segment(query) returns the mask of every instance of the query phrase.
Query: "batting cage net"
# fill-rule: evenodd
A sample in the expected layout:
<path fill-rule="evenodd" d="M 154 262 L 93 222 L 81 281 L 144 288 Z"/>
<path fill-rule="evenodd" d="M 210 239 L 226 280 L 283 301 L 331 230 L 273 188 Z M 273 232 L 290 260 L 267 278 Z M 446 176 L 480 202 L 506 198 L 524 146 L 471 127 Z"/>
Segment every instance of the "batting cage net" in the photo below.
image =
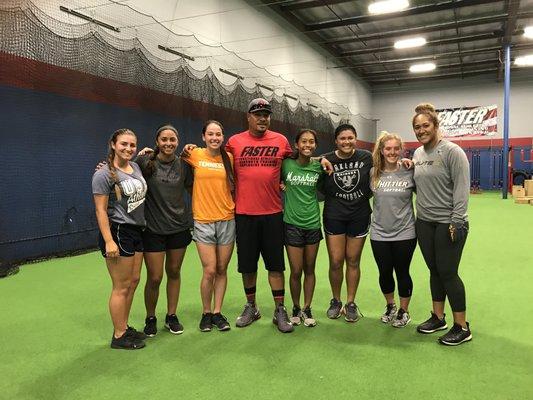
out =
<path fill-rule="evenodd" d="M 0 5 L 0 112 L 1 140 L 6 168 L 0 169 L 0 178 L 4 185 L 0 206 L 0 262 L 18 262 L 74 252 L 95 246 L 97 230 L 90 184 L 95 164 L 105 157 L 108 135 L 118 128 L 127 127 L 136 132 L 140 148 L 153 145 L 155 128 L 163 123 L 172 123 L 179 129 L 181 143 L 200 143 L 200 128 L 206 119 L 217 119 L 224 124 L 226 136 L 244 130 L 246 125 L 245 113 L 250 100 L 257 97 L 267 98 L 273 106 L 272 128 L 291 137 L 301 128 L 311 128 L 319 133 L 319 152 L 328 151 L 333 147 L 332 129 L 341 121 L 349 121 L 362 131 L 375 132 L 375 122 L 360 115 L 352 115 L 347 108 L 331 102 L 295 83 L 274 75 L 223 47 L 206 45 L 193 35 L 175 33 L 150 17 L 121 4 L 113 2 L 91 6 L 91 1 L 60 2 L 53 0 L 36 2 L 7 0 Z"/>

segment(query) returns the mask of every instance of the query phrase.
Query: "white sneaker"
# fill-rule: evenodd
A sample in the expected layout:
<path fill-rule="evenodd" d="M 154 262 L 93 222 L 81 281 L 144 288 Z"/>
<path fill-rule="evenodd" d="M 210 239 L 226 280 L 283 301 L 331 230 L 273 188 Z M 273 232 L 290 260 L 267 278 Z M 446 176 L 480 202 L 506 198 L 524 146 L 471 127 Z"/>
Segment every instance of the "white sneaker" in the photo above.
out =
<path fill-rule="evenodd" d="M 316 326 L 316 321 L 313 317 L 312 315 L 311 308 L 309 307 L 305 309 L 301 312 L 301 313 L 304 324 L 307 327 L 312 327 Z"/>
<path fill-rule="evenodd" d="M 300 325 L 303 319 L 302 312 L 300 308 L 295 306 L 293 306 L 292 313 L 292 317 L 291 315 L 290 320 L 291 324 L 296 326 Z"/>
<path fill-rule="evenodd" d="M 396 328 L 402 328 L 406 326 L 411 320 L 409 313 L 400 308 L 396 316 L 392 322 L 391 325 Z"/>
<path fill-rule="evenodd" d="M 381 317 L 381 321 L 384 323 L 389 323 L 395 319 L 397 313 L 397 309 L 396 305 L 393 303 L 391 304 L 387 304 L 384 314 Z"/>

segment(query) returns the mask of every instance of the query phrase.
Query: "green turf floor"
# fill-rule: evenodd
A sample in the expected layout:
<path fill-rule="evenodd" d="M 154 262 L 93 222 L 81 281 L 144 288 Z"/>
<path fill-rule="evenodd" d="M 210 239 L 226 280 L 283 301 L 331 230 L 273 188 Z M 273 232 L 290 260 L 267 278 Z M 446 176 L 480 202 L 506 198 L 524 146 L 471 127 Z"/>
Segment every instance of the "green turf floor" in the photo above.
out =
<path fill-rule="evenodd" d="M 201 269 L 194 246 L 190 246 L 183 268 L 179 314 L 186 331 L 177 337 L 162 330 L 140 351 L 110 350 L 111 324 L 107 310 L 110 280 L 101 257 L 95 253 L 22 266 L 19 274 L 0 281 L 0 399 L 233 399 L 242 398 L 271 399 L 306 398 L 331 399 L 533 399 L 533 321 L 531 316 L 533 265 L 533 207 L 499 199 L 498 192 L 471 196 L 470 214 L 471 230 L 460 271 L 467 289 L 467 304 L 474 341 L 455 348 L 438 345 L 435 336 L 415 334 L 415 325 L 429 316 L 430 304 L 427 269 L 417 248 L 412 265 L 414 292 L 411 308 L 413 323 L 403 330 L 396 329 L 378 322 L 384 303 L 377 281 L 377 273 L 369 245 L 365 246 L 362 263 L 362 278 L 357 300 L 365 318 L 355 324 L 325 318 L 330 297 L 325 246 L 321 247 L 317 268 L 317 286 L 313 308 L 318 321 L 316 328 L 297 327 L 293 334 L 280 334 L 271 322 L 272 304 L 264 271 L 259 272 L 258 303 L 264 317 L 250 327 L 222 332 L 200 333 L 197 328 L 201 311 L 199 284 Z M 230 264 L 229 283 L 224 310 L 233 326 L 243 304 L 244 297 L 234 258 Z M 141 287 L 135 298 L 130 322 L 139 329 L 143 327 L 144 309 Z M 157 313 L 160 321 L 165 318 L 163 291 Z"/>

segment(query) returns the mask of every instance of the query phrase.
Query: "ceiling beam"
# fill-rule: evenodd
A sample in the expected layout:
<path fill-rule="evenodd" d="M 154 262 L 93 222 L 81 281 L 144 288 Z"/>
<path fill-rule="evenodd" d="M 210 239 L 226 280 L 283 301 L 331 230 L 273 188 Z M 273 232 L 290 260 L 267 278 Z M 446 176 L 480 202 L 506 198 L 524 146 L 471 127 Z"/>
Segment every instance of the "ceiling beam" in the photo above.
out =
<path fill-rule="evenodd" d="M 389 59 L 374 61 L 357 63 L 350 66 L 338 66 L 329 67 L 330 69 L 345 68 L 363 68 L 369 66 L 384 64 L 385 65 L 399 63 L 403 63 L 450 58 L 459 56 L 458 50 L 453 52 L 450 52 L 414 57 L 394 59 Z M 469 50 L 463 50 L 460 54 L 464 56 L 493 52 L 497 52 L 501 50 L 501 46 L 489 46 L 491 47 Z M 533 44 L 520 44 L 518 45 L 512 45 L 511 50 L 524 50 L 533 49 Z"/>
<path fill-rule="evenodd" d="M 332 45 L 350 43 L 356 40 L 361 40 L 366 41 L 373 40 L 377 40 L 394 37 L 406 36 L 439 31 L 453 29 L 457 26 L 460 28 L 464 27 L 480 25 L 505 21 L 509 15 L 505 13 L 496 15 L 477 18 L 471 18 L 463 20 L 459 20 L 456 24 L 455 21 L 417 27 L 400 29 L 391 31 L 382 32 L 378 32 L 370 34 L 362 34 L 357 37 L 348 37 L 326 41 L 325 43 Z"/>
<path fill-rule="evenodd" d="M 444 69 L 449 69 L 458 68 L 462 66 L 466 67 L 485 66 L 491 66 L 491 64 L 495 64 L 500 62 L 498 58 L 489 58 L 491 59 L 486 59 L 475 61 L 459 63 L 453 63 L 447 64 L 437 65 L 437 71 L 440 71 Z M 410 73 L 409 68 L 403 68 L 401 69 L 396 69 L 388 71 L 370 72 L 366 73 L 362 75 L 366 80 L 370 80 L 384 76 L 392 74 L 404 74 Z"/>
<path fill-rule="evenodd" d="M 305 28 L 304 24 L 297 18 L 291 13 L 284 12 L 280 5 L 274 4 L 269 2 L 269 0 L 261 0 L 262 2 L 275 12 L 286 20 L 296 29 L 301 32 L 304 32 L 311 40 L 315 42 L 321 47 L 331 54 L 333 60 L 340 58 L 340 54 L 338 50 L 321 42 L 322 38 L 319 34 L 312 32 L 305 32 Z M 344 60 L 343 63 L 349 67 L 353 66 L 353 62 L 349 60 Z M 359 77 L 358 73 L 353 69 L 350 68 L 355 76 Z"/>
<path fill-rule="evenodd" d="M 316 7 L 326 6 L 331 5 L 345 3 L 349 2 L 351 0 L 311 0 L 307 1 L 304 1 L 296 3 L 284 4 L 280 6 L 282 11 L 294 11 L 306 9 Z"/>
<path fill-rule="evenodd" d="M 398 84 L 403 83 L 412 82 L 418 80 L 423 80 L 448 79 L 454 77 L 462 77 L 473 76 L 492 73 L 496 71 L 497 67 L 493 68 L 488 68 L 462 72 L 452 73 L 448 73 L 432 75 L 421 74 L 420 76 L 407 77 L 373 80 L 369 82 L 372 85 L 398 83 Z"/>
<path fill-rule="evenodd" d="M 305 31 L 314 31 L 350 25 L 354 25 L 369 22 L 373 22 L 386 20 L 399 17 L 403 17 L 441 11 L 450 10 L 456 8 L 499 2 L 501 0 L 452 0 L 450 1 L 445 1 L 434 4 L 413 7 L 405 10 L 392 13 L 376 15 L 363 15 L 342 19 L 326 21 L 313 24 L 305 24 Z"/>
<path fill-rule="evenodd" d="M 431 46 L 453 44 L 460 43 L 477 41 L 482 40 L 495 39 L 499 38 L 503 36 L 503 32 L 495 32 L 493 31 L 491 32 L 461 36 L 460 37 L 454 36 L 449 37 L 435 40 L 428 41 L 425 46 Z M 370 48 L 346 51 L 341 53 L 341 57 L 369 54 L 380 52 L 392 51 L 395 50 L 394 46 L 384 46 L 386 47 Z"/>

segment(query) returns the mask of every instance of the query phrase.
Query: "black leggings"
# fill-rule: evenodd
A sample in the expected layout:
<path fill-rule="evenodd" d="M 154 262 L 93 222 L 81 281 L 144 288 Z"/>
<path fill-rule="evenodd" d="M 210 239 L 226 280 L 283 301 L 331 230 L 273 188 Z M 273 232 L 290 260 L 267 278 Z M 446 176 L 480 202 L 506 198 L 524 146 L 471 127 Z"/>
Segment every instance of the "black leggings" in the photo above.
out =
<path fill-rule="evenodd" d="M 395 283 L 393 275 L 394 270 L 398 283 L 398 290 L 400 297 L 411 297 L 412 293 L 413 285 L 411 277 L 409 273 L 409 269 L 413 254 L 416 247 L 416 238 L 399 241 L 379 241 L 371 240 L 371 245 L 374 257 L 379 270 L 379 282 L 382 293 L 386 294 L 394 292 L 395 287 Z"/>
<path fill-rule="evenodd" d="M 433 302 L 444 302 L 447 296 L 453 312 L 464 312 L 466 309 L 465 290 L 464 285 L 458 274 L 458 270 L 464 245 L 466 241 L 466 237 L 460 242 L 452 243 L 450 239 L 448 229 L 450 224 L 442 223 L 430 222 L 417 219 L 416 224 L 416 230 L 418 238 L 418 242 L 425 261 L 430 271 L 430 283 L 432 298 Z"/>

